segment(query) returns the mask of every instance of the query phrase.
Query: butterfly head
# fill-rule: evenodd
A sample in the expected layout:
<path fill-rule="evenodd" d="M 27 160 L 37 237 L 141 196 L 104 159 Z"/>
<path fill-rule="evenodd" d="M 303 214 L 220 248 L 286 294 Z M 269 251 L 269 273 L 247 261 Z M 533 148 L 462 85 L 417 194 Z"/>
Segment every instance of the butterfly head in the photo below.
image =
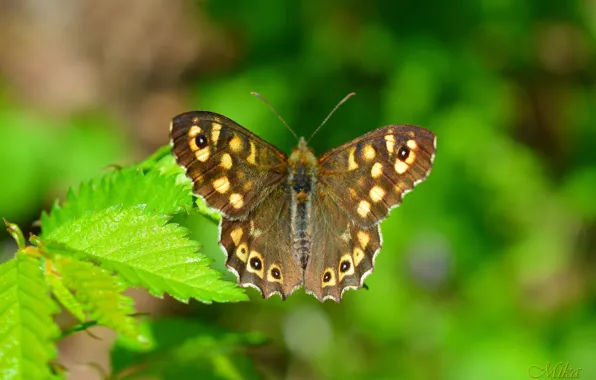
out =
<path fill-rule="evenodd" d="M 299 140 L 297 147 L 294 148 L 288 160 L 290 166 L 295 167 L 299 165 L 310 167 L 314 167 L 316 164 L 316 158 L 312 149 L 307 145 L 307 141 L 302 136 Z"/>

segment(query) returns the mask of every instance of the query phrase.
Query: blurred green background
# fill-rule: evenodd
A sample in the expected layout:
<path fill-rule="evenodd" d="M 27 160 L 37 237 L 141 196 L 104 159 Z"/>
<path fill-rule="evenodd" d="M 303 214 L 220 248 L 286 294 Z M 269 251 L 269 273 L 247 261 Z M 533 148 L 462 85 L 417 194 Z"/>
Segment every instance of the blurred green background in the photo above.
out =
<path fill-rule="evenodd" d="M 256 290 L 248 289 L 252 302 L 209 306 L 152 299 L 141 291 L 134 292 L 138 309 L 159 316 L 182 315 L 233 331 L 259 331 L 270 337 L 270 344 L 250 351 L 255 368 L 264 378 L 305 379 L 526 379 L 543 374 L 536 367 L 566 363 L 584 379 L 596 379 L 596 315 L 594 270 L 596 262 L 596 0 L 561 0 L 404 1 L 176 1 L 154 0 L 127 2 L 82 0 L 78 2 L 3 1 L 0 9 L 0 215 L 35 233 L 38 215 L 71 186 L 104 173 L 111 164 L 125 165 L 142 159 L 167 142 L 169 118 L 180 112 L 198 108 L 223 113 L 287 152 L 297 142 L 263 103 L 249 95 L 250 91 L 262 92 L 299 135 L 309 136 L 338 101 L 351 90 L 358 94 L 337 112 L 311 142 L 319 154 L 375 128 L 389 124 L 408 123 L 424 126 L 438 134 L 438 149 L 433 172 L 382 225 L 384 244 L 374 272 L 366 281 L 370 289 L 346 293 L 341 303 L 320 303 L 300 290 L 286 300 L 261 300 Z M 80 333 L 61 343 L 61 358 L 75 379 L 100 379 L 88 362 L 98 363 L 109 372 L 110 332 L 94 329 L 100 341 Z M 198 217 L 184 219 L 219 268 L 223 267 L 216 226 Z M 0 262 L 17 250 L 7 233 L 1 234 Z M 60 315 L 61 324 L 68 324 L 68 316 Z"/>

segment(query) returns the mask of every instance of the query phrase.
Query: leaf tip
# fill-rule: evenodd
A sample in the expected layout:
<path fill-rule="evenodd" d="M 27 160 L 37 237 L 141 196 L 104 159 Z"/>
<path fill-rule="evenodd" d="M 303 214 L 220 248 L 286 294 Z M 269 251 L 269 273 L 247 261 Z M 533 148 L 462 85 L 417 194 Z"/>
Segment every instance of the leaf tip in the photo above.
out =
<path fill-rule="evenodd" d="M 19 250 L 21 250 L 25 249 L 26 245 L 25 244 L 25 240 L 22 232 L 18 225 L 10 222 L 4 218 L 3 219 L 4 223 L 7 228 L 7 230 L 9 233 L 13 238 L 17 244 Z"/>

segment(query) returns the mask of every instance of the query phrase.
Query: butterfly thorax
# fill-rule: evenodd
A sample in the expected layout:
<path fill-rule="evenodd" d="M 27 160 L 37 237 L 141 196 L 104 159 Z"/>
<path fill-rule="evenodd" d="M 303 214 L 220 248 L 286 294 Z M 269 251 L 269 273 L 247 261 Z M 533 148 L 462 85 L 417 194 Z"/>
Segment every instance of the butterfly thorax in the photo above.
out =
<path fill-rule="evenodd" d="M 312 195 L 315 189 L 316 183 L 316 176 L 317 162 L 312 150 L 308 147 L 304 138 L 300 138 L 298 146 L 293 151 L 288 160 L 288 168 L 289 172 L 287 185 L 291 196 L 291 208 L 292 254 L 295 261 L 305 268 L 309 259 L 312 231 L 312 225 L 311 221 L 312 211 Z"/>

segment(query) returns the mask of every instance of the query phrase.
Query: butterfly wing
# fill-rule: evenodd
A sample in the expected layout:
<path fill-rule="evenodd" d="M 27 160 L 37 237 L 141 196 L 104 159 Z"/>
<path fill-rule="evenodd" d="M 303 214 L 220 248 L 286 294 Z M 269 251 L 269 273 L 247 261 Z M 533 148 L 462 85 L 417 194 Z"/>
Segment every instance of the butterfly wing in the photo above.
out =
<path fill-rule="evenodd" d="M 379 222 L 386 217 L 391 209 L 399 205 L 404 195 L 425 179 L 430 172 L 435 154 L 435 134 L 420 127 L 404 125 L 392 125 L 375 130 L 327 153 L 320 158 L 317 176 L 317 189 L 313 196 L 313 236 L 309 261 L 304 274 L 304 285 L 307 292 L 312 294 L 320 300 L 332 299 L 338 303 L 345 289 L 357 289 L 362 287 L 364 279 L 374 269 L 374 260 L 382 245 Z"/>
<path fill-rule="evenodd" d="M 222 218 L 220 243 L 228 255 L 226 264 L 236 275 L 241 286 L 251 286 L 257 288 L 266 299 L 277 293 L 284 299 L 296 289 L 302 285 L 302 270 L 298 263 L 294 262 L 291 250 L 290 211 L 289 194 L 283 186 L 278 186 L 256 209 L 250 212 L 249 217 L 245 220 L 231 220 L 227 218 Z"/>
<path fill-rule="evenodd" d="M 365 228 L 370 228 L 384 219 L 392 208 L 400 204 L 404 195 L 410 191 L 418 184 L 427 178 L 431 170 L 435 154 L 436 137 L 432 132 L 419 127 L 407 125 L 391 125 L 370 132 L 327 153 L 319 159 L 318 183 L 349 217 L 356 224 Z"/>
<path fill-rule="evenodd" d="M 233 121 L 219 114 L 203 111 L 194 111 L 181 114 L 173 118 L 170 129 L 172 151 L 179 165 L 185 168 L 188 176 L 193 182 L 193 189 L 196 194 L 202 197 L 209 206 L 221 212 L 227 217 L 243 219 L 273 191 L 287 176 L 287 158 L 285 154 Z"/>
<path fill-rule="evenodd" d="M 329 299 L 339 302 L 343 293 L 347 289 L 357 289 L 361 287 L 366 276 L 372 271 L 374 264 L 374 259 L 381 247 L 381 237 L 378 224 L 366 230 L 356 225 L 340 207 L 329 195 L 324 187 L 319 187 L 313 198 L 313 214 L 311 252 L 304 276 L 304 285 L 306 292 L 313 295 L 321 301 Z"/>
<path fill-rule="evenodd" d="M 173 154 L 192 180 L 194 193 L 201 196 L 209 206 L 223 213 L 220 225 L 220 244 L 227 254 L 226 264 L 236 275 L 241 286 L 251 286 L 260 290 L 265 298 L 277 293 L 284 299 L 302 284 L 302 270 L 292 259 L 290 243 L 290 223 L 288 193 L 285 187 L 288 173 L 287 158 L 285 154 L 228 118 L 211 112 L 193 111 L 176 116 L 171 123 L 171 141 Z"/>

